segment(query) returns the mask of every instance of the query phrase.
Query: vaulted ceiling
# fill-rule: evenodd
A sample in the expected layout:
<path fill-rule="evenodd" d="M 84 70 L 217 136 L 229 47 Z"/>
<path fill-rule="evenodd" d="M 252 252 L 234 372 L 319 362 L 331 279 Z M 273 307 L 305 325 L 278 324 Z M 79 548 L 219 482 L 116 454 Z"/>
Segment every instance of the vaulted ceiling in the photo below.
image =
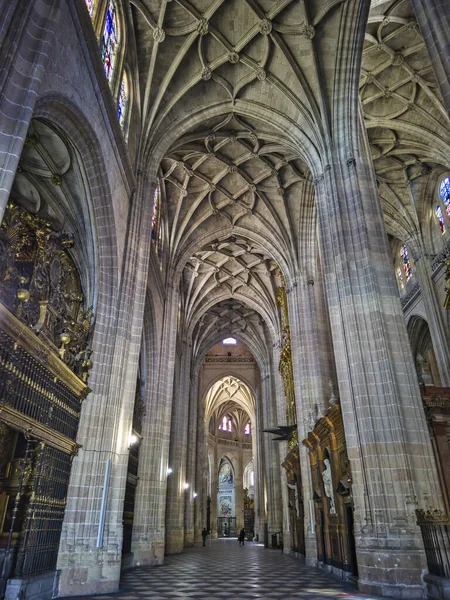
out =
<path fill-rule="evenodd" d="M 140 101 L 143 127 L 141 145 L 149 155 L 162 153 L 159 176 L 165 188 L 171 267 L 180 276 L 186 327 L 199 354 L 207 351 L 207 344 L 215 344 L 221 332 L 243 337 L 254 353 L 279 341 L 280 326 L 274 294 L 282 271 L 294 273 L 305 267 L 314 269 L 317 242 L 312 172 L 325 154 L 324 145 L 332 140 L 333 97 L 337 89 L 335 76 L 346 69 L 344 44 L 351 39 L 349 27 L 356 21 L 355 2 L 340 0 L 131 0 L 138 61 Z M 406 182 L 439 164 L 449 166 L 450 125 L 409 0 L 372 0 L 362 60 L 360 94 L 388 232 L 400 238 L 413 237 L 419 223 Z"/>
<path fill-rule="evenodd" d="M 450 142 L 450 121 L 444 106 L 425 44 L 417 24 L 410 0 L 373 0 L 371 7 L 363 54 L 360 89 L 361 100 L 371 148 L 387 230 L 403 242 L 413 239 L 418 229 L 418 216 L 422 218 L 421 207 L 412 202 L 407 181 L 426 176 L 437 165 L 450 166 L 449 146 Z"/>
<path fill-rule="evenodd" d="M 234 426 L 238 429 L 243 428 L 250 418 L 254 423 L 256 406 L 254 395 L 246 384 L 237 378 L 232 376 L 227 376 L 214 383 L 207 393 L 205 400 L 205 417 L 207 424 L 212 416 L 216 418 L 216 423 L 220 423 L 224 416 L 231 416 L 234 422 Z"/>

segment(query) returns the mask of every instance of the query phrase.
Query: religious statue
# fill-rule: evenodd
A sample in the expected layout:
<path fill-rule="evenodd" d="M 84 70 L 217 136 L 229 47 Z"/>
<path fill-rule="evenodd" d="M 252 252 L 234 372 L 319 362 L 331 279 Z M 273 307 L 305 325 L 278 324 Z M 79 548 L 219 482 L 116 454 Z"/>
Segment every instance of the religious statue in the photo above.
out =
<path fill-rule="evenodd" d="M 300 517 L 300 512 L 299 497 L 297 485 L 296 483 L 294 484 L 287 482 L 287 487 L 293 490 L 294 490 L 295 503 L 296 517 L 298 520 Z"/>
<path fill-rule="evenodd" d="M 314 413 L 313 409 L 309 409 L 308 411 L 307 426 L 309 431 L 313 431 L 315 427 L 316 420 L 314 416 Z"/>
<path fill-rule="evenodd" d="M 325 493 L 329 501 L 330 509 L 329 511 L 330 515 L 336 515 L 336 509 L 334 497 L 333 488 L 330 459 L 326 458 L 324 461 L 325 469 L 322 473 L 322 476 L 324 484 Z"/>

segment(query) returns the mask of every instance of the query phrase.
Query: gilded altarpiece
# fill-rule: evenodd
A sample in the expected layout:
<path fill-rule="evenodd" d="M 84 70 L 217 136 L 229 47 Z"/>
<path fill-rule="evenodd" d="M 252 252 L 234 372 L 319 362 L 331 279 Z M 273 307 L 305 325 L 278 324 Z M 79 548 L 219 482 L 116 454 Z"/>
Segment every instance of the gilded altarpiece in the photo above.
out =
<path fill-rule="evenodd" d="M 355 542 L 353 526 L 352 483 L 340 405 L 336 403 L 328 410 L 327 414 L 318 420 L 313 430 L 302 443 L 308 448 L 311 468 L 315 514 L 317 544 L 319 561 L 344 573 L 348 576 L 357 576 L 357 566 Z"/>
<path fill-rule="evenodd" d="M 0 231 L 0 546 L 1 588 L 5 587 L 10 577 L 21 578 L 55 569 L 72 460 L 77 451 L 76 437 L 82 401 L 89 392 L 86 382 L 92 364 L 88 347 L 92 317 L 91 311 L 85 309 L 79 274 L 71 252 L 73 245 L 71 236 L 54 230 L 51 223 L 15 204 L 8 203 Z"/>
<path fill-rule="evenodd" d="M 304 514 L 300 465 L 298 443 L 298 433 L 296 428 L 290 438 L 288 444 L 290 451 L 281 465 L 286 469 L 287 483 L 289 525 L 291 533 L 291 550 L 301 554 L 305 554 L 304 527 Z M 276 298 L 280 310 L 282 331 L 282 344 L 280 357 L 279 370 L 283 380 L 286 403 L 286 425 L 296 425 L 297 419 L 292 360 L 292 354 L 287 302 L 286 288 L 284 284 L 278 288 Z"/>

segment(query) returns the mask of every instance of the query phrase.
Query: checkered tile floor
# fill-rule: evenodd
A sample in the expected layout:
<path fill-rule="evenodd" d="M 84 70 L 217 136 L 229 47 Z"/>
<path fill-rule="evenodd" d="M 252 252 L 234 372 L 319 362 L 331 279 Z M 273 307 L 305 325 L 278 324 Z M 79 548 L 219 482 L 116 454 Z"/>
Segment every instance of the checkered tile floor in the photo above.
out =
<path fill-rule="evenodd" d="M 123 576 L 121 583 L 121 591 L 115 594 L 88 597 L 88 598 L 121 600 L 168 599 L 174 600 L 189 599 L 218 600 L 277 599 L 328 600 L 332 598 L 351 600 L 372 600 L 371 597 L 359 593 L 353 587 L 319 570 L 306 567 L 280 552 L 252 543 L 247 543 L 241 548 L 235 539 L 218 539 L 205 547 L 199 546 L 186 550 L 183 554 L 166 557 L 164 566 L 141 568 L 130 571 Z"/>

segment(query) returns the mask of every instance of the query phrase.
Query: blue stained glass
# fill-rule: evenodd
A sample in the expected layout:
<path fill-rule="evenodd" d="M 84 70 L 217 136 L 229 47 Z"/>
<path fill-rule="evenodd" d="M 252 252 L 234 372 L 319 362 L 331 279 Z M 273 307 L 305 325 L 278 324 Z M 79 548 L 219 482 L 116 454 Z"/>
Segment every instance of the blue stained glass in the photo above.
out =
<path fill-rule="evenodd" d="M 400 253 L 402 260 L 403 266 L 403 270 L 407 281 L 411 278 L 412 274 L 412 269 L 407 248 L 405 244 L 401 249 Z"/>
<path fill-rule="evenodd" d="M 440 186 L 440 196 L 446 206 L 447 212 L 450 216 L 450 178 L 446 177 L 442 182 Z"/>
<path fill-rule="evenodd" d="M 442 210 L 440 205 L 438 205 L 435 210 L 439 225 L 441 232 L 441 233 L 445 233 L 446 230 L 445 225 L 444 214 L 443 216 Z"/>
<path fill-rule="evenodd" d="M 118 99 L 117 111 L 119 123 L 123 130 L 125 122 L 126 112 L 128 100 L 128 94 L 127 85 L 125 79 L 125 75 L 122 81 Z"/>
<path fill-rule="evenodd" d="M 116 16 L 116 12 L 114 4 L 111 0 L 109 3 L 105 21 L 101 44 L 101 55 L 105 73 L 108 80 L 110 83 L 112 77 L 118 45 L 118 38 Z"/>

